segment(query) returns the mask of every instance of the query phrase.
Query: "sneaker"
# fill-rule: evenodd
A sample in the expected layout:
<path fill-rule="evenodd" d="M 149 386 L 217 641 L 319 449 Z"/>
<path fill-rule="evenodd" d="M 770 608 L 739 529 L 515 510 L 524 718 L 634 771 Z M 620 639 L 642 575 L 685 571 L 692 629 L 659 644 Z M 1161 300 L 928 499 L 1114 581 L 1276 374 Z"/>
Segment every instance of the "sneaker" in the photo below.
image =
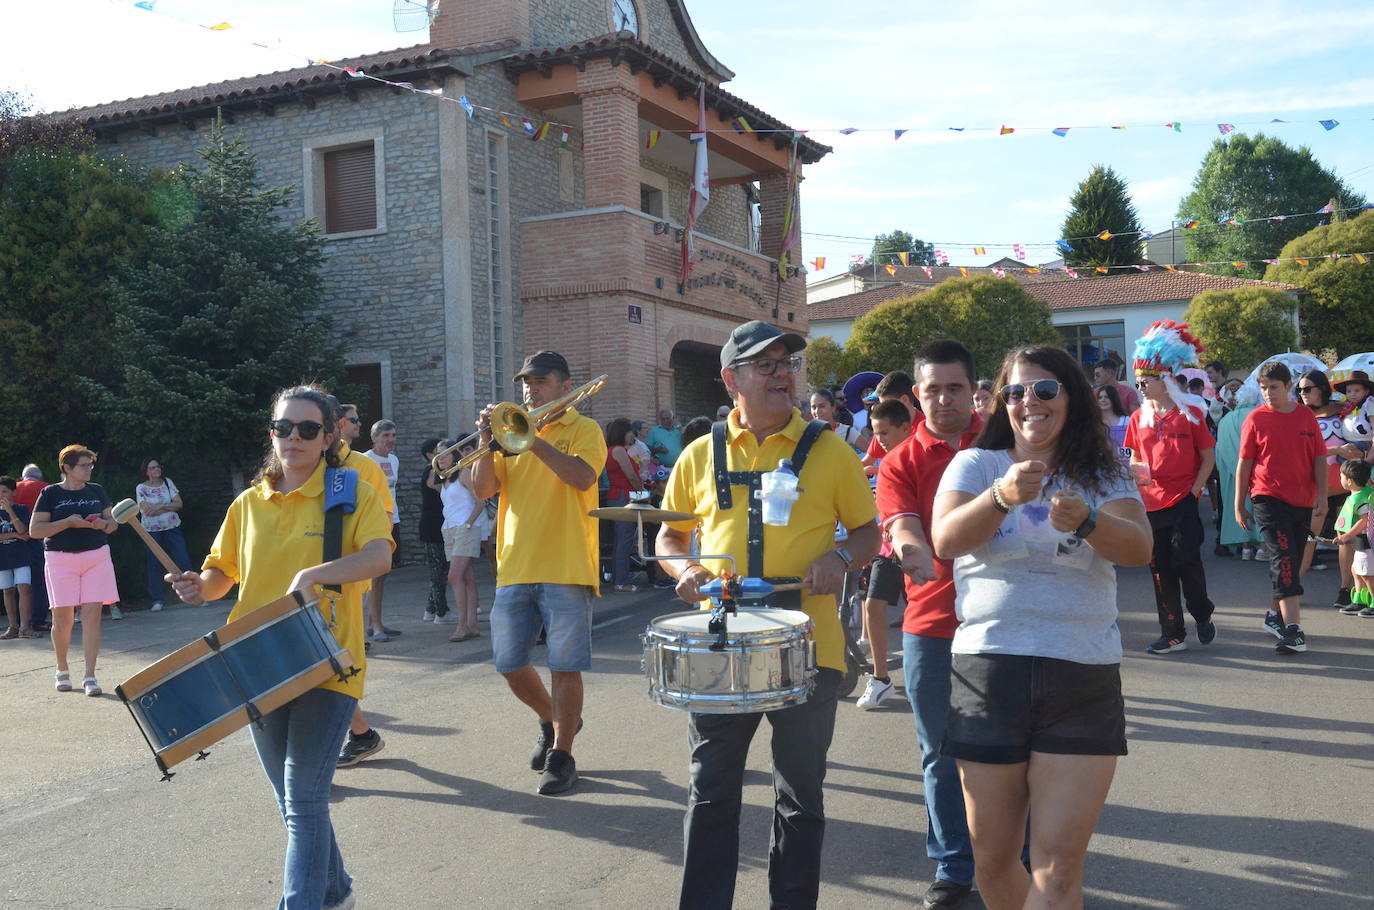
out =
<path fill-rule="evenodd" d="M 540 722 L 540 735 L 535 747 L 530 756 L 530 766 L 533 771 L 542 772 L 546 769 L 548 755 L 555 740 L 555 736 L 552 722 Z M 581 718 L 576 731 L 581 732 L 584 724 Z"/>
<path fill-rule="evenodd" d="M 110 604 L 110 616 L 112 620 L 121 620 L 124 618 L 124 614 L 120 607 L 116 604 Z"/>
<path fill-rule="evenodd" d="M 383 626 L 383 632 L 392 638 L 401 636 L 403 633 L 399 630 Z"/>
<path fill-rule="evenodd" d="M 1325 571 L 1329 568 L 1325 562 L 1314 559 L 1308 568 L 1312 571 Z"/>
<path fill-rule="evenodd" d="M 1275 647 L 1276 652 L 1282 654 L 1302 653 L 1307 651 L 1307 646 L 1304 634 L 1298 624 L 1289 624 Z"/>
<path fill-rule="evenodd" d="M 150 607 L 150 612 L 160 612 L 164 609 L 164 605 L 163 601 L 153 601 Z"/>
<path fill-rule="evenodd" d="M 948 910 L 959 906 L 971 891 L 971 885 L 965 884 L 958 884 L 944 879 L 936 879 L 928 888 L 923 900 L 923 907 L 933 910 Z"/>
<path fill-rule="evenodd" d="M 656 589 L 661 590 L 675 589 L 677 583 L 671 579 L 665 579 L 663 580 L 654 582 L 652 586 Z"/>
<path fill-rule="evenodd" d="M 856 702 L 857 707 L 863 710 L 871 710 L 876 708 L 888 697 L 894 692 L 894 686 L 890 679 L 884 680 L 879 679 L 869 674 L 865 674 L 867 682 L 863 693 Z"/>
<path fill-rule="evenodd" d="M 571 754 L 562 750 L 553 749 L 548 752 L 546 766 L 540 779 L 537 790 L 540 795 L 553 795 L 563 793 L 571 789 L 576 783 L 578 779 L 575 760 Z"/>
<path fill-rule="evenodd" d="M 357 738 L 350 732 L 343 745 L 337 759 L 336 767 L 350 767 L 380 752 L 384 746 L 384 741 L 375 729 Z"/>
<path fill-rule="evenodd" d="M 1255 560 L 1255 549 L 1249 546 L 1244 546 L 1241 551 L 1241 560 Z"/>
<path fill-rule="evenodd" d="M 1267 612 L 1263 624 L 1264 628 L 1276 637 L 1281 639 L 1284 634 L 1284 627 L 1279 613 L 1271 611 Z"/>
<path fill-rule="evenodd" d="M 356 899 L 354 891 L 350 891 L 341 901 L 337 903 L 324 908 L 322 910 L 353 910 L 356 906 Z"/>
<path fill-rule="evenodd" d="M 1214 555 L 1223 558 L 1233 558 L 1235 554 L 1233 552 L 1230 547 L 1227 546 L 1218 542 L 1214 548 Z"/>
<path fill-rule="evenodd" d="M 1209 620 L 1205 622 L 1200 622 L 1196 624 L 1197 636 L 1200 644 L 1205 646 L 1210 645 L 1216 636 L 1216 624 Z"/>
<path fill-rule="evenodd" d="M 1186 650 L 1186 641 L 1182 638 L 1177 638 L 1166 636 L 1162 636 L 1147 646 L 1147 652 L 1154 654 L 1163 654 Z"/>
<path fill-rule="evenodd" d="M 425 610 L 422 616 L 422 622 L 432 622 L 436 619 L 436 614 L 431 610 Z"/>
<path fill-rule="evenodd" d="M 458 620 L 455 612 L 449 612 L 441 615 L 436 615 L 433 621 L 436 624 L 446 625 L 449 624 L 456 624 Z"/>
<path fill-rule="evenodd" d="M 1346 615 L 1360 615 L 1366 609 L 1366 605 L 1359 603 L 1349 603 L 1344 605 L 1340 605 L 1340 613 Z"/>
<path fill-rule="evenodd" d="M 1374 618 L 1374 605 L 1366 606 L 1358 615 L 1363 618 Z"/>
<path fill-rule="evenodd" d="M 384 643 L 391 641 L 391 636 L 385 631 L 380 631 L 376 632 L 373 632 L 370 637 L 372 642 Z"/>
<path fill-rule="evenodd" d="M 1334 609 L 1341 610 L 1351 604 L 1350 589 L 1346 588 L 1339 588 L 1337 597 L 1332 605 Z"/>

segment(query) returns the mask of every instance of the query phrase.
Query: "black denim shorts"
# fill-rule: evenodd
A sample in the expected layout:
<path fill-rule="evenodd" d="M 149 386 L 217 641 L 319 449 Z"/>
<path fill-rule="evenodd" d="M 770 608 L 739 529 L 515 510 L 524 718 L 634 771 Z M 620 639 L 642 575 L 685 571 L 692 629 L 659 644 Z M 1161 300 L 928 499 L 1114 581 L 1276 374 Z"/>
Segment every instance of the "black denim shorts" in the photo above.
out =
<path fill-rule="evenodd" d="M 900 600 L 904 583 L 904 577 L 899 562 L 895 557 L 878 555 L 874 557 L 869 567 L 869 578 L 867 592 L 867 598 L 882 600 L 889 604 L 896 604 Z"/>
<path fill-rule="evenodd" d="M 1119 664 L 1092 665 L 1051 658 L 1001 654 L 956 654 L 952 655 L 951 706 L 941 752 L 946 756 L 990 764 L 1013 764 L 1027 761 L 1031 752 L 1118 756 L 1127 754 L 1124 711 Z"/>

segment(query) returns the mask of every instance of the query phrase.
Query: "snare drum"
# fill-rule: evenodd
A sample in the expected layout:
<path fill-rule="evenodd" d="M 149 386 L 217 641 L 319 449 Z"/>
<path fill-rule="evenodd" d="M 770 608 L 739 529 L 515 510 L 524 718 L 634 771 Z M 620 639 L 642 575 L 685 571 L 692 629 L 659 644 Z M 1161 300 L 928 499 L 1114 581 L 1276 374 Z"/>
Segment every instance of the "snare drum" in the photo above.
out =
<path fill-rule="evenodd" d="M 307 602 L 295 591 L 203 636 L 142 670 L 116 688 L 148 742 L 159 768 L 169 777 L 168 769 L 331 678 L 345 675 L 354 662 L 349 652 L 338 644 L 314 601 Z"/>
<path fill-rule="evenodd" d="M 737 614 L 726 616 L 726 648 L 710 650 L 720 636 L 707 630 L 711 613 L 701 610 L 670 614 L 653 620 L 643 634 L 644 662 L 651 700 L 661 706 L 700 713 L 737 714 L 765 712 L 801 703 L 810 695 L 816 668 L 812 619 L 802 611 L 766 608 L 741 608 Z"/>

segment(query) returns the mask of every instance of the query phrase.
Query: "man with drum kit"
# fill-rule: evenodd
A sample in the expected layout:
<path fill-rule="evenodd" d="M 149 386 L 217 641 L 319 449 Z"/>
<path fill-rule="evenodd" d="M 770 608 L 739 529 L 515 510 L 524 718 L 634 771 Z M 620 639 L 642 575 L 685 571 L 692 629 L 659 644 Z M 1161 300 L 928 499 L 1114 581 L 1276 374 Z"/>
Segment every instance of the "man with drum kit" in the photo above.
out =
<path fill-rule="evenodd" d="M 818 670 L 813 691 L 803 703 L 766 712 L 772 729 L 775 805 L 769 874 L 771 907 L 796 909 L 816 907 L 825 821 L 822 788 L 845 657 L 835 595 L 850 564 L 863 565 L 877 552 L 879 540 L 874 503 L 858 460 L 839 437 L 803 420 L 793 405 L 804 340 L 758 320 L 736 327 L 721 352 L 721 376 L 737 406 L 712 434 L 686 446 L 669 481 L 663 508 L 698 517 L 701 553 L 730 554 L 752 577 L 803 577 L 800 608 L 813 619 Z M 679 907 L 695 910 L 733 907 L 743 774 L 749 746 L 763 713 L 690 713 L 688 732 L 691 754 L 691 777 L 684 831 L 684 870 Z M 702 601 L 701 587 L 729 568 L 728 560 L 692 557 L 691 533 L 696 521 L 663 523 L 657 539 L 658 555 L 680 557 L 664 563 L 677 579 L 677 595 L 688 604 Z M 756 513 L 751 536 L 751 513 L 762 506 L 752 495 L 757 475 L 777 468 L 783 458 L 801 464 L 799 493 L 785 526 L 765 526 Z M 836 521 L 848 529 L 847 549 L 833 547 Z M 722 489 L 717 488 L 715 451 L 724 454 Z M 789 607 L 780 596 L 768 605 Z"/>
<path fill-rule="evenodd" d="M 490 621 L 495 669 L 504 676 L 514 695 L 538 715 L 541 732 L 530 761 L 532 770 L 542 772 L 537 791 L 547 796 L 568 791 L 578 780 L 571 747 L 582 717 L 583 691 L 582 672 L 590 670 L 592 598 L 598 587 L 598 521 L 587 514 L 598 505 L 598 478 L 606 462 L 607 449 L 600 425 L 569 407 L 555 406 L 526 452 L 510 458 L 501 453 L 477 461 L 472 468 L 473 491 L 479 501 L 500 493 L 497 532 L 498 570 Z M 556 402 L 572 391 L 569 366 L 562 354 L 541 350 L 527 357 L 515 379 L 521 383 L 527 409 Z M 552 693 L 530 663 L 530 650 L 542 624 L 546 631 Z M 489 404 L 478 416 L 479 448 L 486 451 L 492 441 L 492 413 L 502 406 Z"/>

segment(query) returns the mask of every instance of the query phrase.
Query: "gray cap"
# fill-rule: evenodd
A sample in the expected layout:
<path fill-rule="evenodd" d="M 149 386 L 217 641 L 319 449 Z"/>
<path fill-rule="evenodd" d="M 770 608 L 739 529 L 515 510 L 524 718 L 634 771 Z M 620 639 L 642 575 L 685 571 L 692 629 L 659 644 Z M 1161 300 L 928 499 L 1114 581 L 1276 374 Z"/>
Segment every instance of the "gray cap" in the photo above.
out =
<path fill-rule="evenodd" d="M 774 343 L 781 342 L 785 344 L 789 353 L 795 353 L 806 348 L 806 340 L 797 334 L 784 332 L 769 324 L 759 320 L 754 320 L 735 327 L 721 351 L 721 364 L 724 369 L 740 361 L 759 354 Z"/>

